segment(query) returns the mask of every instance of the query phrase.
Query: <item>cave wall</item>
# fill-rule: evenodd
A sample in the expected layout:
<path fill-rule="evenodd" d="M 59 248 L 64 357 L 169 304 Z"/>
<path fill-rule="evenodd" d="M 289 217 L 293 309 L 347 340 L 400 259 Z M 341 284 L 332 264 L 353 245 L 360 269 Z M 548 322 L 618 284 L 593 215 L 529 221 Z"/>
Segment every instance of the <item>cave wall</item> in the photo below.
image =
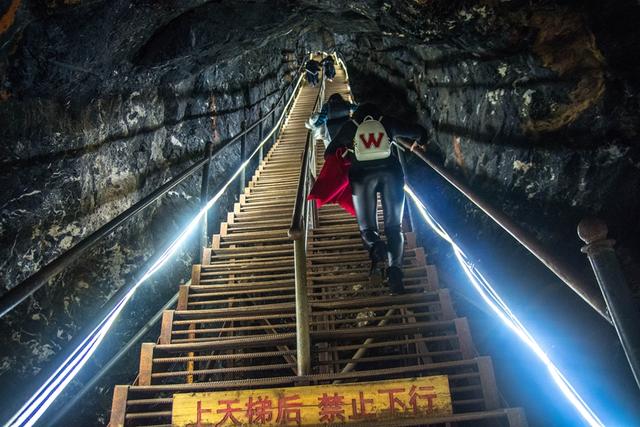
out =
<path fill-rule="evenodd" d="M 215 154 L 209 186 L 212 195 L 240 165 L 240 145 L 226 146 L 226 141 L 241 131 L 242 122 L 250 124 L 271 109 L 298 69 L 301 49 L 296 38 L 286 34 L 290 30 L 282 10 L 258 5 L 248 13 L 237 3 L 181 2 L 175 6 L 154 2 L 134 6 L 129 1 L 92 3 L 12 1 L 6 10 L 0 2 L 2 54 L 0 65 L 0 122 L 3 130 L 0 139 L 0 187 L 1 291 L 8 290 L 203 156 L 205 143 L 213 142 Z M 201 176 L 198 172 L 135 217 L 1 321 L 0 330 L 0 380 L 2 384 L 3 420 L 24 397 L 25 386 L 38 376 L 117 289 L 136 280 L 149 259 L 168 243 L 198 207 Z M 147 285 L 135 302 L 101 352 L 110 355 L 174 294 L 177 284 L 189 278 L 193 251 L 190 241 L 167 272 Z M 237 198 L 235 187 L 220 200 L 217 222 Z M 246 139 L 249 153 L 258 142 L 257 129 Z M 251 25 L 259 42 L 238 30 L 245 24 Z M 267 120 L 265 131 L 273 124 Z M 135 371 L 135 363 L 126 370 Z"/>
<path fill-rule="evenodd" d="M 343 52 L 350 70 L 353 89 L 359 101 L 371 101 L 384 106 L 386 113 L 417 121 L 434 131 L 428 149 L 465 183 L 527 229 L 565 261 L 589 273 L 574 229 L 584 216 L 597 215 L 607 220 L 634 288 L 640 289 L 640 277 L 637 273 L 640 201 L 637 190 L 640 185 L 640 168 L 638 83 L 634 77 L 640 69 L 638 60 L 629 56 L 640 37 L 634 23 L 639 7 L 632 2 L 621 2 L 615 7 L 598 2 L 560 5 L 553 2 L 417 2 L 389 2 L 379 9 L 371 7 L 357 11 L 377 22 L 379 32 L 363 31 L 339 34 L 335 40 L 338 51 Z M 487 217 L 468 208 L 467 219 L 484 239 L 488 225 Z"/>

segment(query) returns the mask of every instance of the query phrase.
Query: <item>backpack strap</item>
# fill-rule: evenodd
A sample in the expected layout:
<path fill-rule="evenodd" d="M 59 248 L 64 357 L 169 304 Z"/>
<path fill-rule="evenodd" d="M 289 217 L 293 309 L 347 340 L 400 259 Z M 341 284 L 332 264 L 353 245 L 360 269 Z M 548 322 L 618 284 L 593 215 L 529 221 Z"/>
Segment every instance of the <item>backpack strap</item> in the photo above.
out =
<path fill-rule="evenodd" d="M 394 140 L 390 138 L 389 143 L 396 146 L 398 150 L 405 151 L 405 148 L 403 147 Z M 380 116 L 378 120 L 380 123 L 384 116 Z M 386 133 L 386 129 L 385 127 L 385 131 Z M 384 125 L 383 126 L 384 128 Z"/>

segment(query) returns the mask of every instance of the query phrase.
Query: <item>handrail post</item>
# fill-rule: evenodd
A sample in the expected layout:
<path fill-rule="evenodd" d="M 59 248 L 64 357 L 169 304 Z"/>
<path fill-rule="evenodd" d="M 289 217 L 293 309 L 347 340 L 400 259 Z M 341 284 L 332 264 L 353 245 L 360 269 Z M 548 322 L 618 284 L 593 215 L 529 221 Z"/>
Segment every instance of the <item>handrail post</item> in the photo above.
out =
<path fill-rule="evenodd" d="M 210 167 L 213 150 L 213 144 L 211 141 L 207 141 L 205 148 L 205 156 L 208 160 L 204 165 L 202 169 L 200 200 L 201 207 L 204 207 L 208 202 L 208 188 L 210 173 Z M 202 256 L 203 248 L 208 246 L 208 213 L 202 217 L 202 226 L 200 235 L 196 238 L 196 249 L 195 258 L 197 263 L 202 263 Z"/>
<path fill-rule="evenodd" d="M 398 157 L 404 177 L 408 177 L 408 172 L 406 156 L 404 150 L 398 146 L 396 146 L 396 150 L 398 154 Z M 414 214 L 411 203 L 405 204 L 408 217 L 409 224 L 411 231 L 415 232 L 416 231 L 415 227 Z"/>
<path fill-rule="evenodd" d="M 278 131 L 275 128 L 276 114 L 277 116 L 276 109 L 277 103 L 274 103 L 272 109 L 271 123 L 271 127 L 274 131 L 271 136 L 271 140 L 269 143 L 269 149 L 271 149 L 275 143 L 277 138 Z"/>
<path fill-rule="evenodd" d="M 258 131 L 259 137 L 258 141 L 261 142 L 263 138 L 263 114 L 262 109 L 260 109 L 259 114 L 259 124 Z M 259 149 L 258 158 L 258 165 L 262 164 L 264 153 L 264 145 L 260 145 Z"/>
<path fill-rule="evenodd" d="M 300 376 L 310 374 L 311 356 L 310 350 L 311 344 L 310 340 L 308 295 L 307 293 L 306 248 L 304 235 L 299 235 L 294 240 L 294 261 L 295 283 L 296 321 L 296 342 L 297 364 L 297 374 Z"/>
<path fill-rule="evenodd" d="M 246 128 L 246 122 L 244 119 L 241 123 L 241 131 L 242 133 L 240 145 L 240 164 L 244 163 L 246 159 L 246 135 L 244 132 Z M 246 168 L 240 172 L 239 189 L 239 194 L 242 194 L 244 190 L 246 181 Z"/>
<path fill-rule="evenodd" d="M 311 135 L 308 131 L 303 155 L 291 224 L 288 233 L 294 244 L 294 261 L 296 328 L 296 344 L 298 375 L 309 375 L 311 367 L 311 342 L 309 320 L 309 310 L 307 280 L 307 261 L 306 256 L 308 215 L 306 197 L 308 181 L 308 169 Z"/>
<path fill-rule="evenodd" d="M 632 373 L 639 388 L 640 384 L 640 314 L 634 303 L 633 297 L 622 271 L 614 250 L 615 240 L 607 238 L 608 229 L 605 223 L 597 219 L 583 219 L 578 226 L 578 235 L 586 244 L 581 250 L 588 257 L 623 349 L 627 358 Z"/>

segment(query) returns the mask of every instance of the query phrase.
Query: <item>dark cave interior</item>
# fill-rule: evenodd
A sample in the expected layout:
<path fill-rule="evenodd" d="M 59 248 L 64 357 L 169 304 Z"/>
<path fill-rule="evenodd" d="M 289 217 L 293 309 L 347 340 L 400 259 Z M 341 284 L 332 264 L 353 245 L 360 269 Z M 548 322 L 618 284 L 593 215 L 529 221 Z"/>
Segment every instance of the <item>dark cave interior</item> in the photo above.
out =
<path fill-rule="evenodd" d="M 311 51 L 338 51 L 346 61 L 355 98 L 382 105 L 384 112 L 434 129 L 427 149 L 444 167 L 542 242 L 557 257 L 581 273 L 588 283 L 597 286 L 575 230 L 580 219 L 596 215 L 607 223 L 625 274 L 640 308 L 640 55 L 640 7 L 636 1 L 488 0 L 233 1 L 229 0 L 0 0 L 0 209 L 1 293 L 9 290 L 199 158 L 208 142 L 223 151 L 223 142 L 270 109 L 298 67 L 301 56 Z M 640 417 L 635 386 L 614 331 L 521 246 L 423 164 L 414 160 L 407 166 L 419 192 L 521 315 L 570 377 L 574 378 L 608 425 L 633 425 Z M 58 276 L 0 323 L 0 396 L 4 403 L 0 419 L 8 418 L 19 406 L 40 374 L 111 295 L 136 277 L 142 267 L 197 209 L 198 181 L 190 178 L 94 249 L 89 257 Z M 531 426 L 580 425 L 572 412 L 549 391 L 539 371 L 544 370 L 473 298 L 447 249 L 425 228 L 419 232 L 466 317 L 470 318 L 478 348 L 493 357 L 504 398 L 525 408 Z M 183 252 L 180 266 L 156 280 L 139 296 L 103 346 L 105 350 L 70 384 L 69 396 L 174 294 L 174 286 L 190 272 L 191 253 Z M 99 383 L 85 405 L 58 425 L 103 425 L 108 422 L 113 384 L 132 381 L 138 359 L 135 351 Z M 210 185 L 223 181 L 241 161 L 235 147 L 214 158 Z M 220 199 L 221 213 L 234 204 L 234 194 Z M 155 342 L 157 329 L 147 334 Z"/>

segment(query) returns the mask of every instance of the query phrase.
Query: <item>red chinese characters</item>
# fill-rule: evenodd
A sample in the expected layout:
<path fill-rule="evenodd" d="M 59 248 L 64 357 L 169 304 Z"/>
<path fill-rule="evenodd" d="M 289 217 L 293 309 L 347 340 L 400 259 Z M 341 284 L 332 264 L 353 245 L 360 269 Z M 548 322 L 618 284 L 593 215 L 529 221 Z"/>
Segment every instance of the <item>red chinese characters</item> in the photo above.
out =
<path fill-rule="evenodd" d="M 266 390 L 259 395 L 250 395 L 240 399 L 218 400 L 218 409 L 204 408 L 202 401 L 197 401 L 197 416 L 195 427 L 213 426 L 218 427 L 247 425 L 262 426 L 290 425 L 301 426 L 304 420 L 313 423 L 340 424 L 352 421 L 361 422 L 375 419 L 378 412 L 401 417 L 416 415 L 420 413 L 427 414 L 433 412 L 437 394 L 434 386 L 421 386 L 417 382 L 404 387 L 393 384 L 388 388 L 382 388 L 369 393 L 352 388 L 349 394 L 341 394 L 337 391 L 324 392 L 320 395 L 306 395 L 303 400 L 299 394 L 267 394 Z M 205 413 L 210 418 L 217 414 L 216 423 L 205 422 Z"/>
<path fill-rule="evenodd" d="M 218 401 L 218 405 L 225 405 L 225 408 L 219 409 L 217 411 L 218 414 L 224 414 L 223 418 L 217 423 L 216 422 L 216 427 L 223 425 L 228 419 L 235 425 L 241 425 L 242 423 L 235 417 L 234 412 L 242 412 L 242 408 L 235 407 L 237 408 L 232 407 L 233 403 L 234 404 L 240 403 L 238 399 L 233 400 L 222 400 Z"/>
<path fill-rule="evenodd" d="M 344 411 L 343 407 L 344 403 L 344 397 L 335 393 L 331 396 L 327 395 L 327 393 L 323 393 L 323 396 L 318 398 L 320 412 L 319 410 L 320 422 L 335 423 L 337 418 L 338 419 L 343 422 L 345 421 Z"/>
<path fill-rule="evenodd" d="M 429 412 L 433 410 L 433 401 L 437 396 L 437 394 L 432 392 L 436 389 L 432 386 L 423 386 L 417 387 L 413 384 L 408 393 L 408 405 L 397 396 L 400 394 L 404 394 L 406 390 L 405 388 L 396 388 L 392 389 L 378 390 L 378 393 L 388 395 L 389 403 L 389 407 L 388 411 L 392 413 L 399 412 L 407 412 L 409 405 L 416 415 L 419 411 L 419 399 L 426 400 L 427 405 L 426 412 Z M 422 391 L 429 391 L 432 393 L 418 393 Z"/>
<path fill-rule="evenodd" d="M 367 405 L 373 404 L 373 399 L 365 399 L 364 392 L 360 391 L 358 393 L 358 399 L 351 399 L 352 415 L 349 416 L 349 419 L 360 420 L 368 418 L 375 417 L 375 413 L 367 413 Z"/>
<path fill-rule="evenodd" d="M 198 400 L 200 401 L 197 401 L 197 406 L 196 410 L 197 410 L 196 414 L 197 418 L 196 419 L 196 423 L 195 427 L 203 427 L 202 420 L 202 416 L 207 413 L 211 413 L 213 411 L 210 409 L 204 409 L 202 406 L 202 401 Z"/>
<path fill-rule="evenodd" d="M 259 396 L 255 401 L 253 397 L 249 397 L 246 407 L 246 414 L 249 424 L 256 424 L 260 425 L 269 423 L 273 419 L 272 402 L 267 396 L 263 397 Z"/>
<path fill-rule="evenodd" d="M 301 412 L 302 402 L 299 401 L 299 395 L 294 395 L 290 396 L 284 396 L 278 399 L 278 413 L 276 421 L 279 424 L 283 425 L 287 424 L 292 421 L 296 423 L 296 425 L 301 425 Z"/>
<path fill-rule="evenodd" d="M 389 404 L 389 410 L 392 414 L 396 412 L 396 407 L 398 411 L 404 411 L 406 408 L 406 404 L 399 399 L 396 395 L 405 391 L 405 388 L 396 388 L 394 389 L 377 390 L 379 394 L 388 394 Z"/>
<path fill-rule="evenodd" d="M 422 399 L 427 401 L 427 412 L 433 411 L 433 401 L 437 396 L 437 394 L 433 392 L 436 389 L 432 386 L 424 386 L 416 387 L 415 385 L 410 388 L 409 394 L 410 398 L 408 403 L 412 406 L 414 413 L 418 413 L 418 399 Z M 428 391 L 432 393 L 427 393 L 419 394 L 418 391 Z"/>

